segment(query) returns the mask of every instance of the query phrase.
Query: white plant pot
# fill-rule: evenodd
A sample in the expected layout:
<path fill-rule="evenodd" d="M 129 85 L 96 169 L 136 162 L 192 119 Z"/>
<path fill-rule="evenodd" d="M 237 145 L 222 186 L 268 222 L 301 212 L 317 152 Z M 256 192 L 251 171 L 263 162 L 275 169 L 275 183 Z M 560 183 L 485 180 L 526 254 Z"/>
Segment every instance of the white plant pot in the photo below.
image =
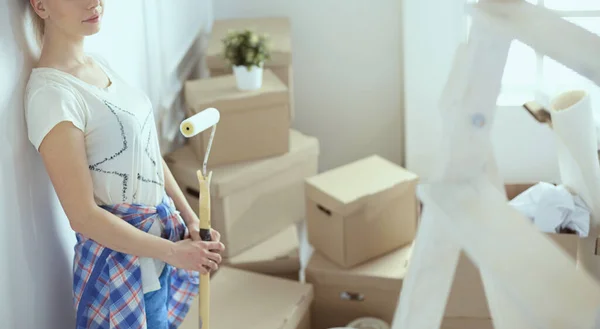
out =
<path fill-rule="evenodd" d="M 238 89 L 243 91 L 254 90 L 260 89 L 262 87 L 263 77 L 263 69 L 262 64 L 260 67 L 256 66 L 252 66 L 249 71 L 246 66 L 233 66 L 233 69 Z"/>

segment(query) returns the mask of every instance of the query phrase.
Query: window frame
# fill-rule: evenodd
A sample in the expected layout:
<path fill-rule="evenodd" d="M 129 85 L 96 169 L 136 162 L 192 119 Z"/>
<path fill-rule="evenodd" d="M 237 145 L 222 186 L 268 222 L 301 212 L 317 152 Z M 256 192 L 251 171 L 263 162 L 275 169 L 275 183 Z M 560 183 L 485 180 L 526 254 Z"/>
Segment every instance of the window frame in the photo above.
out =
<path fill-rule="evenodd" d="M 498 99 L 504 99 L 517 98 L 525 94 L 531 94 L 532 100 L 543 103 L 548 101 L 547 96 L 544 91 L 543 85 L 544 79 L 544 55 L 534 48 L 535 58 L 535 73 L 534 84 L 526 87 L 522 86 L 517 86 L 503 83 L 501 91 Z M 549 9 L 564 19 L 575 18 L 595 18 L 600 19 L 600 9 L 580 10 L 556 10 L 546 7 L 545 0 L 537 0 L 533 5 Z M 498 101 L 497 106 L 500 108 L 510 108 L 519 107 L 523 104 L 519 102 L 503 101 Z M 465 41 L 468 40 L 471 26 L 471 17 L 465 14 Z M 468 3 L 478 2 L 478 0 L 464 0 Z"/>

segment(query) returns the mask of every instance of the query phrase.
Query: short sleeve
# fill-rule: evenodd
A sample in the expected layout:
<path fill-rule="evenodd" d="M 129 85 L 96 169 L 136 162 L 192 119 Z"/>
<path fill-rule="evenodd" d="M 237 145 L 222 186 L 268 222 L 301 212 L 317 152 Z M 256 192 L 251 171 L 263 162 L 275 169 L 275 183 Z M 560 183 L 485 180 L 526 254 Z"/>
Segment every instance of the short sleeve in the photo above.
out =
<path fill-rule="evenodd" d="M 25 112 L 28 137 L 30 141 L 38 151 L 40 145 L 47 134 L 59 123 L 65 121 L 72 122 L 74 126 L 84 132 L 87 122 L 87 115 L 82 103 L 78 100 L 73 91 L 66 87 L 52 84 L 47 84 L 34 90 L 29 90 L 25 102 Z"/>

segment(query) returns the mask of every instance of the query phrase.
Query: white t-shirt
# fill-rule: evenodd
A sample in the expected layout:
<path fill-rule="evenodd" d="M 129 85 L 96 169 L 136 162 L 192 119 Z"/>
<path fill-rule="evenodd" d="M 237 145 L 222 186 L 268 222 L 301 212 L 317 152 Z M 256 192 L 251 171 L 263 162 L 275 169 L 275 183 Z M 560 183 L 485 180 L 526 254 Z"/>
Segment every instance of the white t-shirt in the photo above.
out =
<path fill-rule="evenodd" d="M 85 143 L 89 168 L 93 183 L 94 197 L 97 205 L 108 205 L 122 203 L 133 203 L 154 206 L 160 203 L 165 192 L 163 167 L 154 118 L 152 105 L 147 96 L 140 90 L 129 85 L 114 72 L 105 62 L 95 56 L 93 57 L 111 80 L 111 84 L 105 89 L 87 83 L 68 73 L 52 68 L 34 68 L 27 85 L 25 97 L 25 113 L 29 140 L 37 150 L 47 133 L 57 124 L 63 121 L 69 121 L 85 133 Z M 141 258 L 142 285 L 144 293 L 160 289 L 159 276 L 164 266 L 163 262 L 153 259 Z M 149 233 L 160 236 L 162 229 L 160 222 L 156 220 Z"/>

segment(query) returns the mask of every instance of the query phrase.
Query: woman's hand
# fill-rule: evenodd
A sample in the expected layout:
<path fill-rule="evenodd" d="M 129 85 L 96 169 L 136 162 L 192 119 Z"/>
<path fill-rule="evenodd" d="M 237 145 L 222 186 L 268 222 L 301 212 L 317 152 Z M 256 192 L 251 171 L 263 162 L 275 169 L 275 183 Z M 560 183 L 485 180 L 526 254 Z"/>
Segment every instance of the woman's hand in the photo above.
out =
<path fill-rule="evenodd" d="M 211 228 L 210 230 L 211 234 L 211 237 L 212 241 L 220 242 L 220 240 L 221 236 L 219 232 Z"/>
<path fill-rule="evenodd" d="M 185 239 L 174 243 L 174 244 L 172 249 L 164 261 L 177 268 L 178 268 L 200 272 L 200 274 L 208 274 L 211 270 L 214 271 L 218 269 L 218 267 L 222 260 L 220 253 L 224 250 L 224 245 L 218 241 L 196 241 L 189 239 Z"/>
<path fill-rule="evenodd" d="M 194 214 L 187 216 L 182 217 L 188 229 L 189 233 L 189 237 L 194 241 L 202 241 L 200 235 L 199 218 Z M 221 236 L 219 232 L 211 228 L 210 230 L 211 236 L 212 241 L 220 242 Z"/>

